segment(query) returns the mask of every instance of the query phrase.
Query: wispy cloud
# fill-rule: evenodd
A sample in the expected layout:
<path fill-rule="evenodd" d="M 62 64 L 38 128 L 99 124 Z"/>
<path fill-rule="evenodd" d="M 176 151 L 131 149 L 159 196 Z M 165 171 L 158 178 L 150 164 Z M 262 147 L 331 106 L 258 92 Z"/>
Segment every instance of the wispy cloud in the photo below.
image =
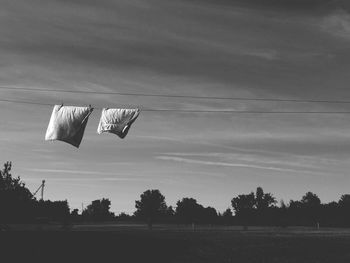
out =
<path fill-rule="evenodd" d="M 264 166 L 251 164 L 239 163 L 230 162 L 212 161 L 207 161 L 192 159 L 173 156 L 156 156 L 155 158 L 159 160 L 170 161 L 181 162 L 189 164 L 203 165 L 216 166 L 232 167 L 243 168 L 260 169 L 276 171 L 283 172 L 311 173 L 313 172 L 308 171 L 293 169 L 286 168 L 282 168 L 271 166 Z"/>
<path fill-rule="evenodd" d="M 322 24 L 323 29 L 331 34 L 350 40 L 350 14 L 344 10 L 338 10 L 338 11 L 331 14 L 325 18 Z"/>
<path fill-rule="evenodd" d="M 99 171 L 81 170 L 75 170 L 57 169 L 50 169 L 32 168 L 26 168 L 22 170 L 24 170 L 32 172 L 47 173 L 66 174 L 74 174 L 93 175 L 118 175 L 118 173 L 114 172 L 103 172 Z"/>
<path fill-rule="evenodd" d="M 145 140 L 157 140 L 162 141 L 179 142 L 185 142 L 185 140 L 177 138 L 171 137 L 160 136 L 144 135 L 137 135 L 133 137 L 136 137 L 134 138 Z"/>
<path fill-rule="evenodd" d="M 262 51 L 264 50 L 259 51 L 259 50 L 257 51 L 247 51 L 244 53 L 243 54 L 251 56 L 254 56 L 262 59 L 271 60 L 275 60 L 279 59 L 279 55 L 277 51 L 273 50 L 268 50 Z"/>
<path fill-rule="evenodd" d="M 231 147 L 235 152 L 177 152 L 159 153 L 160 155 L 182 157 L 193 157 L 214 158 L 222 160 L 228 162 L 237 161 L 250 163 L 257 164 L 264 166 L 269 165 L 280 166 L 289 167 L 287 168 L 306 169 L 319 170 L 323 168 L 323 165 L 331 166 L 334 165 L 339 165 L 341 162 L 338 160 L 313 156 L 306 156 L 294 154 L 285 153 L 281 152 L 265 151 L 252 149 L 246 149 L 235 147 Z"/>
<path fill-rule="evenodd" d="M 53 151 L 49 149 L 33 149 L 30 151 L 37 153 L 47 153 L 45 154 L 49 153 L 52 153 Z"/>
<path fill-rule="evenodd" d="M 88 182 L 93 181 L 99 182 L 102 181 L 112 181 L 110 182 L 117 181 L 147 181 L 151 179 L 147 178 L 143 178 L 127 177 L 101 177 L 103 178 L 98 177 L 94 178 L 80 177 L 56 177 L 54 178 L 50 178 L 50 181 L 60 181 L 64 182 L 69 181 Z M 26 181 L 38 181 L 42 179 L 43 178 L 32 178 L 28 177 L 30 178 L 26 178 Z"/>

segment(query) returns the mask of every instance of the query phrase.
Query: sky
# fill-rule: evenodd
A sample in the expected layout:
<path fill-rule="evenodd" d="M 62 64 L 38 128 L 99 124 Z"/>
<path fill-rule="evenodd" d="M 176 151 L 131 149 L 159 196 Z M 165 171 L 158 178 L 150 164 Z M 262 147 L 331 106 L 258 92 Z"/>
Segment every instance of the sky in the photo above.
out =
<path fill-rule="evenodd" d="M 0 0 L 0 86 L 16 88 L 36 88 L 40 89 L 231 97 L 327 100 L 350 100 L 349 80 L 350 50 L 350 5 L 347 1 L 325 0 L 128 0 Z M 192 197 L 205 206 L 212 206 L 221 212 L 230 206 L 230 200 L 239 194 L 248 193 L 260 186 L 267 192 L 272 192 L 277 200 L 299 200 L 308 190 L 318 194 L 322 202 L 334 201 L 349 191 L 350 149 L 350 114 L 258 114 L 153 112 L 143 111 L 123 140 L 112 134 L 96 134 L 101 110 L 94 110 L 88 122 L 83 140 L 79 149 L 63 142 L 45 142 L 44 137 L 53 107 L 0 102 L 0 162 L 13 161 L 13 175 L 21 177 L 31 191 L 35 191 L 42 179 L 46 180 L 45 199 L 68 200 L 71 208 L 81 208 L 96 199 L 109 198 L 112 203 L 111 210 L 116 213 L 135 211 L 135 202 L 146 189 L 158 189 L 165 195 L 167 204 L 174 206 L 182 197 Z M 194 110 L 316 111 L 350 111 L 348 104 L 229 101 L 202 99 L 170 98 L 26 91 L 0 89 L 0 99 L 24 100 L 43 103 L 101 107 L 131 107 Z"/>

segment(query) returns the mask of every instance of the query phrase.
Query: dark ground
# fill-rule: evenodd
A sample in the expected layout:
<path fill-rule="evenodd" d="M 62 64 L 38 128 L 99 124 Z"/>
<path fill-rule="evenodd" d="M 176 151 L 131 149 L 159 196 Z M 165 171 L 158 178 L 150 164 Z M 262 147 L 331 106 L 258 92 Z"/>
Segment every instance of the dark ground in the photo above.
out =
<path fill-rule="evenodd" d="M 29 231 L 37 228 L 25 226 L 16 227 L 23 231 L 0 232 L 0 252 L 2 260 L 0 262 L 82 262 L 90 261 L 99 262 L 195 262 L 261 262 L 268 263 L 272 262 L 319 263 L 327 262 L 331 263 L 350 262 L 350 229 L 324 229 L 318 230 L 303 228 L 288 228 L 284 229 L 272 228 L 250 228 L 245 232 L 239 227 L 198 227 L 194 233 L 190 227 L 164 226 L 157 226 L 151 232 L 140 225 L 105 225 L 86 225 L 74 226 L 71 231 L 58 231 L 58 227 L 52 226 L 41 228 L 48 231 Z"/>

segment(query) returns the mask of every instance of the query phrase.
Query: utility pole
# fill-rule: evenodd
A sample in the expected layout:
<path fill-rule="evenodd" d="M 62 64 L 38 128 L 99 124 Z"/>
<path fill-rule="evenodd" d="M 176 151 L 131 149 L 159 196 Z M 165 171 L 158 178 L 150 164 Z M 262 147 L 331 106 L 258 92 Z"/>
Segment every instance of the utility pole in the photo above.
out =
<path fill-rule="evenodd" d="M 35 197 L 35 196 L 40 189 L 41 191 L 41 199 L 39 200 L 43 200 L 44 196 L 44 190 L 45 184 L 45 180 L 42 180 L 42 183 L 37 190 L 33 193 L 33 197 Z"/>
<path fill-rule="evenodd" d="M 45 180 L 42 180 L 41 193 L 41 200 L 45 199 L 44 198 L 44 194 Z"/>

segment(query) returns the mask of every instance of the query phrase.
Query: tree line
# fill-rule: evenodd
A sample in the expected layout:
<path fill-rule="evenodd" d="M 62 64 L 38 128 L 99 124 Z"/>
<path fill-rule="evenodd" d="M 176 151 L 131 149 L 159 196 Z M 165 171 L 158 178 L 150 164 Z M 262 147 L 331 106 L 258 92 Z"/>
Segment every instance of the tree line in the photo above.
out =
<path fill-rule="evenodd" d="M 286 205 L 282 200 L 278 206 L 275 196 L 270 193 L 265 193 L 261 187 L 257 187 L 256 191 L 247 194 L 243 194 L 233 197 L 231 201 L 231 207 L 227 208 L 224 212 L 218 213 L 214 207 L 205 207 L 192 198 L 183 198 L 176 203 L 176 208 L 168 207 L 165 202 L 165 197 L 157 190 L 148 190 L 141 194 L 140 199 L 135 204 L 136 210 L 133 217 L 143 219 L 151 227 L 153 222 L 168 222 L 190 224 L 203 224 L 240 225 L 246 227 L 250 225 L 261 226 L 278 226 L 282 227 L 293 226 L 313 226 L 317 227 L 321 226 L 334 227 L 350 227 L 350 194 L 343 194 L 338 201 L 322 204 L 318 196 L 311 192 L 307 192 L 301 199 L 296 201 L 292 200 Z M 119 215 L 125 217 L 126 215 Z"/>
<path fill-rule="evenodd" d="M 154 223 L 172 223 L 181 224 L 240 225 L 246 227 L 250 225 L 287 227 L 288 226 L 311 226 L 350 227 L 350 194 L 343 194 L 337 202 L 322 203 L 317 195 L 309 191 L 299 200 L 290 200 L 287 204 L 282 201 L 278 204 L 276 198 L 270 193 L 265 193 L 261 187 L 257 187 L 255 192 L 234 196 L 231 201 L 231 206 L 221 213 L 212 207 L 206 207 L 198 203 L 196 199 L 187 197 L 177 201 L 175 208 L 166 204 L 165 197 L 158 189 L 147 190 L 140 195 L 140 199 L 135 201 L 135 212 L 131 215 L 124 213 L 116 215 L 110 211 L 111 201 L 107 198 L 92 201 L 80 214 L 77 208 L 70 211 L 68 201 L 37 200 L 19 177 L 13 177 L 11 173 L 12 166 L 11 162 L 6 162 L 0 173 L 0 227 L 12 223 L 33 223 L 58 222 L 66 224 L 77 222 L 129 221 L 145 222 L 151 228 Z"/>

